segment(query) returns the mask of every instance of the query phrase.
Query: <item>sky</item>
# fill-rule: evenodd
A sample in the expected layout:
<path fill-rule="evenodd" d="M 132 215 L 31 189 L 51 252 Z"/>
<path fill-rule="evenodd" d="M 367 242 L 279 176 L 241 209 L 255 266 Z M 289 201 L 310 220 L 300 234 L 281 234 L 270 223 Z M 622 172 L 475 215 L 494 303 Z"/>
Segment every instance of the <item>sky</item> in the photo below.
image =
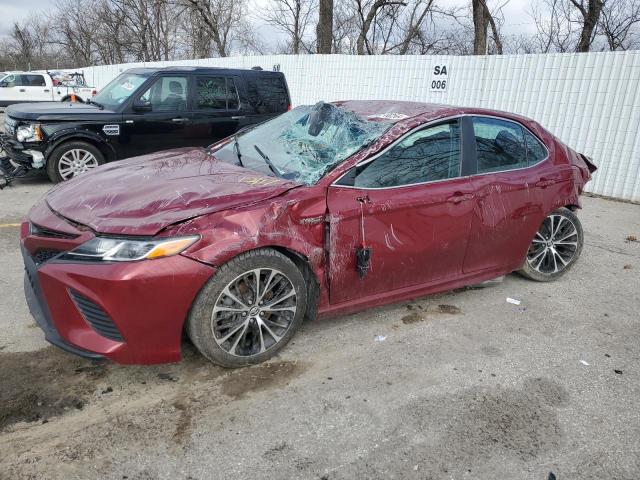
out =
<path fill-rule="evenodd" d="M 51 9 L 55 4 L 57 0 L 0 0 L 0 36 L 7 35 L 15 21 L 20 21 L 32 13 Z M 520 33 L 531 33 L 535 28 L 529 15 L 531 0 L 491 0 L 487 3 L 492 7 L 506 3 L 503 9 L 505 20 L 503 28 L 503 34 L 508 35 Z M 440 0 L 440 4 L 444 6 L 467 5 L 469 0 Z M 269 35 L 274 33 L 269 26 L 261 26 L 260 31 Z M 268 0 L 250 0 L 254 4 L 262 6 L 266 4 Z"/>

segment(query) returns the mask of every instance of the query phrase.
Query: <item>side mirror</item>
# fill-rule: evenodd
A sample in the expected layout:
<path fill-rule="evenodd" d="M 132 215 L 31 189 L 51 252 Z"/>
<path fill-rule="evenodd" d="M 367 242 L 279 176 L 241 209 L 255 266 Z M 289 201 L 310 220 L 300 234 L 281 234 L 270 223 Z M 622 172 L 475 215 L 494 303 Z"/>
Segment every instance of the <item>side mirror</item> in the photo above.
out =
<path fill-rule="evenodd" d="M 134 111 L 140 113 L 151 112 L 152 110 L 152 105 L 150 101 L 148 100 L 136 99 L 138 100 L 135 100 L 132 107 Z"/>
<path fill-rule="evenodd" d="M 9 85 L 8 84 L 7 82 L 0 82 L 0 88 L 5 88 Z"/>

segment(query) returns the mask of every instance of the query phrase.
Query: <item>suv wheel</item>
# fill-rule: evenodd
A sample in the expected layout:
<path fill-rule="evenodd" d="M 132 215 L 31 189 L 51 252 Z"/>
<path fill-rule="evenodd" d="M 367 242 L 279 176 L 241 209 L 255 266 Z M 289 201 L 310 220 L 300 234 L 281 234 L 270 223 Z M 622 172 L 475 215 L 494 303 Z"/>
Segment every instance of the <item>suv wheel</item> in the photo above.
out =
<path fill-rule="evenodd" d="M 202 354 L 213 362 L 224 367 L 233 368 L 262 362 L 272 357 L 287 344 L 301 324 L 305 315 L 307 294 L 305 281 L 301 272 L 288 257 L 272 249 L 261 249 L 242 254 L 222 266 L 203 288 L 195 300 L 187 321 L 187 332 L 193 343 Z"/>
<path fill-rule="evenodd" d="M 57 183 L 71 179 L 89 170 L 105 163 L 104 157 L 100 150 L 93 145 L 89 143 L 81 141 L 72 141 L 63 144 L 56 148 L 51 154 L 47 162 L 47 174 L 52 182 Z"/>
<path fill-rule="evenodd" d="M 559 277 L 572 267 L 580 256 L 584 240 L 582 226 L 577 216 L 567 208 L 560 208 L 547 216 L 536 233 L 529 248 L 525 262 L 519 273 L 533 280 L 540 281 L 552 281 Z"/>

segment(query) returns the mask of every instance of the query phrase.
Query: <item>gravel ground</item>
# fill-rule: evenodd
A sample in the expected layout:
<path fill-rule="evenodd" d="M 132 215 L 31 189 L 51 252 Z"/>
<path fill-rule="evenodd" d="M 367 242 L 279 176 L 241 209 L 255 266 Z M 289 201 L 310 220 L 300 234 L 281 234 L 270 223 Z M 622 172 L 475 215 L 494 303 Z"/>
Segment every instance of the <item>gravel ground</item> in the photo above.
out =
<path fill-rule="evenodd" d="M 584 197 L 583 223 L 587 242 L 576 268 L 555 283 L 539 284 L 511 274 L 494 286 L 448 293 L 304 325 L 292 343 L 277 358 L 257 367 L 229 371 L 210 365 L 185 343 L 185 359 L 177 364 L 148 367 L 129 367 L 85 361 L 48 346 L 28 313 L 23 297 L 18 224 L 35 200 L 51 186 L 43 179 L 30 179 L 0 192 L 0 479 L 242 479 L 307 478 L 338 479 L 543 479 L 577 479 L 640 479 L 640 242 L 625 240 L 632 235 L 640 238 L 640 206 Z M 519 307 L 506 302 L 507 296 L 523 301 Z M 382 343 L 374 340 L 378 334 L 387 337 Z"/>

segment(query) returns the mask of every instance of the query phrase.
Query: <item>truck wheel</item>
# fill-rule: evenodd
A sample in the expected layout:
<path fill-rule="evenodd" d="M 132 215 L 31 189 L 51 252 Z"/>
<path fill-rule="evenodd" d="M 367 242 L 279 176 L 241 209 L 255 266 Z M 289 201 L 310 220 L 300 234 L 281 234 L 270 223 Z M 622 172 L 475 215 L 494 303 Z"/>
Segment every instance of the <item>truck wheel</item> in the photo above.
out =
<path fill-rule="evenodd" d="M 69 96 L 65 96 L 67 97 L 62 98 L 61 102 L 67 102 L 71 103 L 72 102 L 72 98 Z M 85 103 L 83 99 L 79 96 L 76 96 L 76 103 Z"/>
<path fill-rule="evenodd" d="M 53 183 L 57 183 L 71 179 L 87 171 L 105 163 L 104 155 L 93 145 L 89 143 L 81 141 L 70 141 L 61 145 L 54 150 L 49 157 L 47 163 L 47 173 L 50 179 Z"/>
<path fill-rule="evenodd" d="M 194 302 L 187 320 L 186 330 L 191 340 L 198 350 L 212 362 L 227 368 L 235 368 L 262 362 L 272 357 L 287 344 L 301 324 L 305 315 L 307 294 L 305 280 L 299 269 L 288 257 L 272 249 L 260 249 L 241 254 L 222 266 L 202 289 Z"/>

